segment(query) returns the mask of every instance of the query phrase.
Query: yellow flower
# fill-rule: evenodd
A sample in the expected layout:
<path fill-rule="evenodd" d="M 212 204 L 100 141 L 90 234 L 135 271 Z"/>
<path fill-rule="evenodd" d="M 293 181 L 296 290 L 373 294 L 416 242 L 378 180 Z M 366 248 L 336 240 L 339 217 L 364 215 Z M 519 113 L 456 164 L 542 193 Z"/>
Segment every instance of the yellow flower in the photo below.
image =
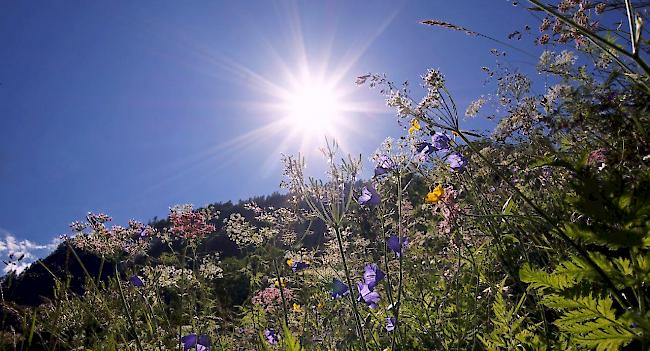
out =
<path fill-rule="evenodd" d="M 294 262 L 292 259 L 288 259 L 286 262 L 286 264 L 290 267 L 292 267 Z"/>
<path fill-rule="evenodd" d="M 318 305 L 315 307 L 319 310 L 323 309 L 324 305 L 322 301 L 319 301 Z"/>
<path fill-rule="evenodd" d="M 430 192 L 426 195 L 425 202 L 429 204 L 433 204 L 437 203 L 444 194 L 444 190 L 442 186 L 443 185 L 438 185 Z"/>
<path fill-rule="evenodd" d="M 293 307 L 292 308 L 294 313 L 301 313 L 302 311 L 302 309 L 300 305 L 295 303 L 293 303 Z"/>
<path fill-rule="evenodd" d="M 285 278 L 281 278 L 280 280 L 276 279 L 274 279 L 274 286 L 278 288 L 280 287 L 280 283 L 281 284 L 283 288 L 287 286 L 287 282 Z"/>
<path fill-rule="evenodd" d="M 421 129 L 421 127 L 418 120 L 414 118 L 411 122 L 411 125 L 408 131 L 409 134 L 413 134 L 416 130 L 417 131 Z"/>

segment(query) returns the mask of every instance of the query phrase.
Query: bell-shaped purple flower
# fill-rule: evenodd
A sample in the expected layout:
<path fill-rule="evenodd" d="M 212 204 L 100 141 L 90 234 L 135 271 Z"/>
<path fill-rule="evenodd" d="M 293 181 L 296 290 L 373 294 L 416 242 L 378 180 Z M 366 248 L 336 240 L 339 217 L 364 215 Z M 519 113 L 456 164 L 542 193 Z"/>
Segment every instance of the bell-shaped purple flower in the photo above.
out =
<path fill-rule="evenodd" d="M 447 157 L 447 161 L 452 169 L 458 171 L 462 171 L 465 167 L 467 163 L 467 159 L 464 157 L 459 153 L 456 152 L 451 154 Z"/>
<path fill-rule="evenodd" d="M 299 261 L 294 261 L 292 264 L 291 268 L 293 272 L 295 272 L 303 270 L 308 268 L 309 266 L 309 264 L 305 262 Z"/>
<path fill-rule="evenodd" d="M 416 145 L 416 151 L 418 155 L 427 155 L 431 154 L 434 150 L 433 146 L 431 143 L 425 142 L 421 142 Z"/>
<path fill-rule="evenodd" d="M 427 158 L 434 150 L 433 145 L 427 142 L 421 142 L 416 145 L 416 152 L 415 159 L 419 162 L 425 162 Z"/>
<path fill-rule="evenodd" d="M 387 173 L 395 167 L 395 166 L 392 160 L 386 156 L 382 155 L 378 157 L 377 162 L 376 169 L 375 167 L 374 174 L 376 176 L 380 176 Z"/>
<path fill-rule="evenodd" d="M 403 252 L 404 248 L 408 245 L 408 239 L 406 238 L 401 238 L 401 239 L 395 235 L 391 235 L 388 239 L 387 241 L 387 245 L 390 250 L 394 252 L 397 256 L 398 257 L 400 257 Z"/>
<path fill-rule="evenodd" d="M 341 281 L 335 278 L 336 279 L 333 279 L 331 296 L 334 298 L 338 298 L 346 295 L 349 294 L 349 287 Z"/>
<path fill-rule="evenodd" d="M 208 335 L 199 335 L 192 333 L 181 337 L 181 341 L 184 350 L 188 350 L 194 347 L 198 351 L 211 351 L 211 346 Z"/>
<path fill-rule="evenodd" d="M 396 321 L 394 317 L 387 317 L 386 320 L 386 329 L 388 332 L 392 332 L 395 328 L 395 325 Z"/>
<path fill-rule="evenodd" d="M 363 275 L 364 283 L 367 284 L 370 290 L 374 290 L 375 286 L 385 277 L 385 273 L 380 270 L 377 265 L 373 263 L 374 264 L 369 264 L 365 266 Z"/>
<path fill-rule="evenodd" d="M 379 293 L 371 290 L 368 285 L 360 282 L 358 282 L 357 287 L 360 295 L 358 299 L 359 301 L 363 300 L 372 310 L 378 307 L 377 303 L 380 299 Z"/>
<path fill-rule="evenodd" d="M 279 337 L 275 331 L 275 330 L 270 328 L 264 330 L 264 335 L 269 343 L 269 344 L 273 345 L 277 345 L 279 341 Z"/>
<path fill-rule="evenodd" d="M 360 205 L 377 206 L 381 201 L 380 197 L 372 184 L 367 184 L 362 190 L 362 194 L 359 198 L 358 201 Z"/>
<path fill-rule="evenodd" d="M 134 275 L 130 277 L 129 280 L 133 286 L 138 287 L 142 287 L 144 286 L 144 282 L 142 278 L 136 275 Z"/>
<path fill-rule="evenodd" d="M 449 144 L 450 140 L 448 136 L 445 134 L 440 132 L 436 132 L 432 137 L 432 142 L 433 146 L 436 151 L 441 151 L 449 149 Z"/>

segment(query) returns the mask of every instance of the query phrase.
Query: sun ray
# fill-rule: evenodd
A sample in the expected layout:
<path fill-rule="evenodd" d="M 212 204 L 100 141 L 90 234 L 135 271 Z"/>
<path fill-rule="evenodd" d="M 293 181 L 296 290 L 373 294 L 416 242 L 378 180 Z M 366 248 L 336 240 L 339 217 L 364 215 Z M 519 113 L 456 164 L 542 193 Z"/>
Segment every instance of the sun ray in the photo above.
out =
<path fill-rule="evenodd" d="M 278 14 L 286 19 L 286 32 L 289 40 L 287 46 L 276 45 L 267 38 L 259 38 L 266 43 L 259 52 L 268 63 L 262 70 L 250 67 L 210 46 L 184 34 L 181 30 L 168 28 L 169 37 L 186 52 L 193 56 L 195 62 L 186 62 L 193 69 L 210 75 L 220 80 L 226 80 L 245 87 L 253 98 L 246 100 L 224 102 L 251 111 L 245 122 L 262 125 L 230 140 L 206 149 L 175 167 L 171 177 L 178 178 L 189 170 L 210 162 L 221 168 L 225 163 L 222 154 L 232 158 L 244 153 L 252 145 L 262 145 L 267 149 L 273 149 L 274 158 L 281 152 L 298 152 L 314 154 L 323 143 L 325 137 L 336 140 L 343 148 L 352 150 L 356 142 L 369 135 L 363 124 L 368 122 L 367 114 L 385 111 L 374 104 L 360 100 L 354 82 L 355 75 L 350 73 L 370 46 L 391 24 L 398 12 L 393 12 L 369 33 L 368 37 L 356 40 L 359 44 L 335 56 L 336 23 L 332 23 L 332 28 L 319 43 L 320 51 L 316 53 L 308 52 L 299 5 L 294 2 L 276 3 Z M 263 169 L 272 163 L 265 162 Z"/>

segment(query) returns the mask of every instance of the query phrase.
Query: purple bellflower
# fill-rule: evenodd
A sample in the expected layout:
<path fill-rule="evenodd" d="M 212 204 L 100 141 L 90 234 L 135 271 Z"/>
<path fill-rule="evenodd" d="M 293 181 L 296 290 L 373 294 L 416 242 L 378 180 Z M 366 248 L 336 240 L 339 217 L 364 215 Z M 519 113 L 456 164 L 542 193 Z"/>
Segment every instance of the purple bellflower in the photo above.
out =
<path fill-rule="evenodd" d="M 364 283 L 367 284 L 370 290 L 374 290 L 379 281 L 383 280 L 385 273 L 380 270 L 377 265 L 373 263 L 374 264 L 369 264 L 365 266 L 363 275 Z"/>
<path fill-rule="evenodd" d="M 188 350 L 195 347 L 197 351 L 211 351 L 211 345 L 209 339 L 207 335 L 199 335 L 192 333 L 194 334 L 189 334 L 181 337 L 181 341 L 184 350 Z"/>
<path fill-rule="evenodd" d="M 309 266 L 309 264 L 305 262 L 299 261 L 294 261 L 292 264 L 291 268 L 293 272 L 295 272 L 303 270 L 308 268 Z"/>
<path fill-rule="evenodd" d="M 332 286 L 332 290 L 331 295 L 334 299 L 335 298 L 341 297 L 346 295 L 349 294 L 349 287 L 341 281 L 335 278 L 333 281 Z"/>
<path fill-rule="evenodd" d="M 273 345 L 277 345 L 279 341 L 279 337 L 275 331 L 273 330 L 275 329 L 265 329 L 264 332 L 264 334 L 269 344 Z"/>
<path fill-rule="evenodd" d="M 380 299 L 379 293 L 371 290 L 368 285 L 360 282 L 358 282 L 357 287 L 360 295 L 358 299 L 359 301 L 363 300 L 372 310 L 378 307 L 377 303 Z"/>
<path fill-rule="evenodd" d="M 400 257 L 403 252 L 404 248 L 408 245 L 408 240 L 407 238 L 403 238 L 400 240 L 396 235 L 392 235 L 388 238 L 387 243 L 387 245 L 390 250 L 394 252 L 397 256 L 398 257 Z"/>
<path fill-rule="evenodd" d="M 360 205 L 366 205 L 373 206 L 378 205 L 381 201 L 379 195 L 372 184 L 370 184 L 365 186 L 362 190 L 362 194 L 359 198 L 358 201 Z"/>
<path fill-rule="evenodd" d="M 436 132 L 432 137 L 432 142 L 433 146 L 436 151 L 443 151 L 449 149 L 449 144 L 450 140 L 448 136 L 445 134 L 440 132 Z"/>
<path fill-rule="evenodd" d="M 142 287 L 144 286 L 144 282 L 142 278 L 136 275 L 134 275 L 130 277 L 129 280 L 133 286 L 138 287 Z"/>
<path fill-rule="evenodd" d="M 455 153 L 450 154 L 447 159 L 447 161 L 452 169 L 458 171 L 462 171 L 465 167 L 467 163 L 467 159 L 464 157 L 459 153 L 455 152 Z"/>
<path fill-rule="evenodd" d="M 394 317 L 387 317 L 386 320 L 386 329 L 388 332 L 392 332 L 395 328 L 395 325 L 396 321 Z"/>
<path fill-rule="evenodd" d="M 395 167 L 395 166 L 392 160 L 390 160 L 387 156 L 383 155 L 382 155 L 378 157 L 377 161 L 377 165 L 374 171 L 374 175 L 376 176 L 380 176 L 387 173 Z"/>

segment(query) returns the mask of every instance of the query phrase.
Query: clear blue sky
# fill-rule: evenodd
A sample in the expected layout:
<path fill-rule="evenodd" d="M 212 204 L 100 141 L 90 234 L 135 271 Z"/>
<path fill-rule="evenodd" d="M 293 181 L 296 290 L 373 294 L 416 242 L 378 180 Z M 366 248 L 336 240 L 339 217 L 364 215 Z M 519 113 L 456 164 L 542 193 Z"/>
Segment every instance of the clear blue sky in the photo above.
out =
<path fill-rule="evenodd" d="M 20 240 L 47 243 L 52 237 L 68 232 L 68 223 L 84 216 L 87 211 L 103 211 L 123 225 L 130 217 L 144 221 L 166 215 L 169 206 L 179 203 L 205 204 L 267 194 L 277 190 L 281 179 L 280 152 L 296 153 L 298 141 L 281 144 L 282 132 L 233 144 L 228 142 L 270 122 L 274 116 L 257 107 L 259 101 L 269 101 L 269 95 L 256 76 L 282 86 L 283 72 L 297 66 L 302 45 L 308 62 L 316 66 L 327 61 L 329 70 L 344 73 L 340 83 L 353 92 L 348 98 L 368 101 L 374 112 L 356 113 L 347 116 L 363 129 L 349 136 L 347 151 L 368 156 L 386 136 L 401 134 L 392 115 L 377 92 L 354 86 L 355 76 L 370 72 L 385 72 L 396 81 L 411 80 L 415 88 L 419 76 L 429 67 L 442 69 L 463 111 L 467 103 L 487 91 L 481 86 L 485 77 L 480 68 L 494 63 L 488 49 L 499 46 L 492 42 L 418 24 L 419 20 L 433 18 L 449 21 L 506 40 L 507 34 L 533 21 L 522 7 L 513 7 L 508 0 L 430 1 L 260 2 L 246 1 L 1 1 L 0 7 L 0 236 L 11 235 Z M 531 47 L 530 40 L 514 44 Z"/>

